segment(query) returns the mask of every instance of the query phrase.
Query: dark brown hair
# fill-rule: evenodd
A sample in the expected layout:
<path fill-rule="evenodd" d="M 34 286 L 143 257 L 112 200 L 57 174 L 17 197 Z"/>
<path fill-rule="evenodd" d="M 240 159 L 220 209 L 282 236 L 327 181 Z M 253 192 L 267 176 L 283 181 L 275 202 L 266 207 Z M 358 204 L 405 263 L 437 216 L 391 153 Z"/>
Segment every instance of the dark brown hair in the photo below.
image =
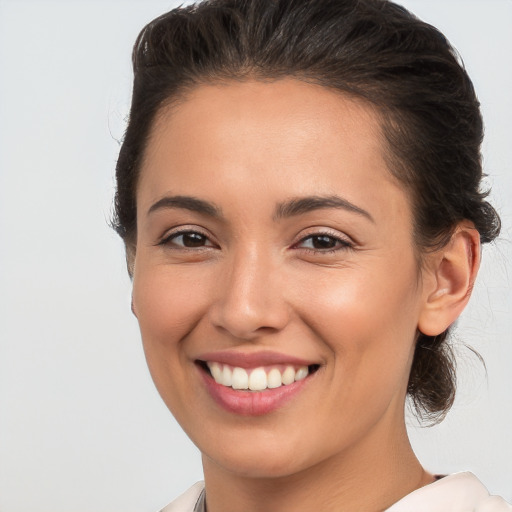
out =
<path fill-rule="evenodd" d="M 482 174 L 480 147 L 483 135 L 483 123 L 473 85 L 453 48 L 438 30 L 418 19 L 404 8 L 385 0 L 209 0 L 199 4 L 173 10 L 149 23 L 139 35 L 133 50 L 134 83 L 130 117 L 116 168 L 117 185 L 114 226 L 126 245 L 129 260 L 133 254 L 136 237 L 136 187 L 142 158 L 151 127 L 159 109 L 198 84 L 229 80 L 272 80 L 289 77 L 322 85 L 362 99 L 374 105 L 380 114 L 382 128 L 388 147 L 388 164 L 391 172 L 410 192 L 415 220 L 414 233 L 419 255 L 447 244 L 457 223 L 465 219 L 473 222 L 483 243 L 492 241 L 499 234 L 500 222 L 495 210 L 485 200 L 487 193 L 480 189 Z M 453 403 L 455 390 L 455 366 L 446 331 L 435 338 L 419 333 L 407 391 L 419 416 L 431 420 L 442 419 Z"/>

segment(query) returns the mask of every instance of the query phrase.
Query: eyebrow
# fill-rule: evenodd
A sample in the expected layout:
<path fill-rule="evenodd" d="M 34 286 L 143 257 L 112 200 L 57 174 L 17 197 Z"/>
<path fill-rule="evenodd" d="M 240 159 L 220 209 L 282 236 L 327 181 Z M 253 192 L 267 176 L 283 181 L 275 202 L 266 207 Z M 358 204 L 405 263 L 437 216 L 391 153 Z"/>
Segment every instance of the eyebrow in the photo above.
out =
<path fill-rule="evenodd" d="M 374 223 L 375 221 L 369 212 L 338 196 L 333 195 L 331 196 L 311 196 L 295 198 L 279 204 L 275 210 L 274 219 L 286 218 L 306 213 L 320 209 L 330 209 L 328 208 L 342 209 L 362 216 Z"/>
<path fill-rule="evenodd" d="M 315 210 L 332 208 L 345 210 L 365 217 L 371 221 L 375 222 L 369 212 L 338 196 L 334 195 L 330 196 L 310 196 L 294 198 L 277 205 L 273 218 L 277 220 L 291 217 L 307 213 Z M 211 202 L 190 196 L 176 195 L 178 196 L 166 196 L 159 200 L 150 207 L 148 211 L 148 215 L 158 210 L 180 208 L 199 213 L 214 218 L 223 218 L 221 209 Z"/>
<path fill-rule="evenodd" d="M 176 195 L 178 196 L 166 196 L 159 200 L 150 207 L 147 213 L 148 215 L 156 211 L 164 209 L 173 209 L 175 208 L 184 209 L 202 214 L 211 217 L 218 218 L 222 218 L 222 212 L 217 206 L 210 202 L 190 196 Z"/>

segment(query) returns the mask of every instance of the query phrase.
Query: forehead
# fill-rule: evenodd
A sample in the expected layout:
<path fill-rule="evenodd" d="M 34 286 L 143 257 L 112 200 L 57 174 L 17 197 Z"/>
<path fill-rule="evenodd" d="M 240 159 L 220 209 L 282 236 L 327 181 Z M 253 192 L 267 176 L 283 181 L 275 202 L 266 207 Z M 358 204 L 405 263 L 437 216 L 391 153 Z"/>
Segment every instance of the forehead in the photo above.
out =
<path fill-rule="evenodd" d="M 290 196 L 341 194 L 349 200 L 370 202 L 380 194 L 383 185 L 398 187 L 386 165 L 385 150 L 378 113 L 372 106 L 362 101 L 321 86 L 290 79 L 269 82 L 249 81 L 196 86 L 176 103 L 162 109 L 156 118 L 146 149 L 138 191 L 139 207 L 169 191 L 196 195 L 198 189 L 205 195 L 212 195 L 217 183 L 233 185 L 233 193 L 244 193 L 249 197 L 267 183 L 266 197 L 288 191 Z"/>
<path fill-rule="evenodd" d="M 171 130 L 177 143 L 182 133 L 188 140 L 207 135 L 203 141 L 222 142 L 222 136 L 229 136 L 229 131 L 236 133 L 236 137 L 257 140 L 259 144 L 266 143 L 267 148 L 283 142 L 282 135 L 287 137 L 286 144 L 282 144 L 283 150 L 290 145 L 311 147 L 315 145 L 325 150 L 328 142 L 341 145 L 356 141 L 361 151 L 370 150 L 380 153 L 384 146 L 380 144 L 383 139 L 377 110 L 369 103 L 341 92 L 318 85 L 288 78 L 274 81 L 258 81 L 252 80 L 237 82 L 232 81 L 198 85 L 178 96 L 177 100 L 164 107 L 158 112 L 150 134 L 150 143 L 155 142 Z M 357 137 L 349 137 L 357 125 Z"/>

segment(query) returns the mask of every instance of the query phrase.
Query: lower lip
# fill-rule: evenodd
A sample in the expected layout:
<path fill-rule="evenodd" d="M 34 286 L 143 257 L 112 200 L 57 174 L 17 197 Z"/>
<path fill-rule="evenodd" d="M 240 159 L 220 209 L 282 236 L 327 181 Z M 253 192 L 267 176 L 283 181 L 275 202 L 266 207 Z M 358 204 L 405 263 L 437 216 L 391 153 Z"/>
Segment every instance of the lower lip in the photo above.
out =
<path fill-rule="evenodd" d="M 272 389 L 267 389 L 263 391 L 233 390 L 233 388 L 224 386 L 215 382 L 213 378 L 203 370 L 199 369 L 208 391 L 216 403 L 229 412 L 245 416 L 258 416 L 270 413 L 278 409 L 284 405 L 299 393 L 308 381 L 310 376 L 291 384 Z"/>

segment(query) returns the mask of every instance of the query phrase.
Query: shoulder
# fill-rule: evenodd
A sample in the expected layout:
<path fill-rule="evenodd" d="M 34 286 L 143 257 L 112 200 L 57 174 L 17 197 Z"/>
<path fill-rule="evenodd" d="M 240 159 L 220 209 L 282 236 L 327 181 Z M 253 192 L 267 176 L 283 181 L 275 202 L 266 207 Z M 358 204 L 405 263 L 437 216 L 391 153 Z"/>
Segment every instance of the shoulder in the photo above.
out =
<path fill-rule="evenodd" d="M 160 512 L 192 512 L 196 509 L 196 505 L 200 499 L 204 488 L 204 482 L 200 481 L 195 484 L 184 493 L 177 498 L 171 503 L 162 509 Z"/>
<path fill-rule="evenodd" d="M 392 506 L 385 512 L 409 512 L 413 510 L 417 512 L 445 512 L 449 510 L 453 512 L 512 512 L 512 506 L 497 496 L 490 496 L 484 485 L 480 482 L 476 476 L 469 472 L 464 472 L 447 476 L 408 495 Z"/>

